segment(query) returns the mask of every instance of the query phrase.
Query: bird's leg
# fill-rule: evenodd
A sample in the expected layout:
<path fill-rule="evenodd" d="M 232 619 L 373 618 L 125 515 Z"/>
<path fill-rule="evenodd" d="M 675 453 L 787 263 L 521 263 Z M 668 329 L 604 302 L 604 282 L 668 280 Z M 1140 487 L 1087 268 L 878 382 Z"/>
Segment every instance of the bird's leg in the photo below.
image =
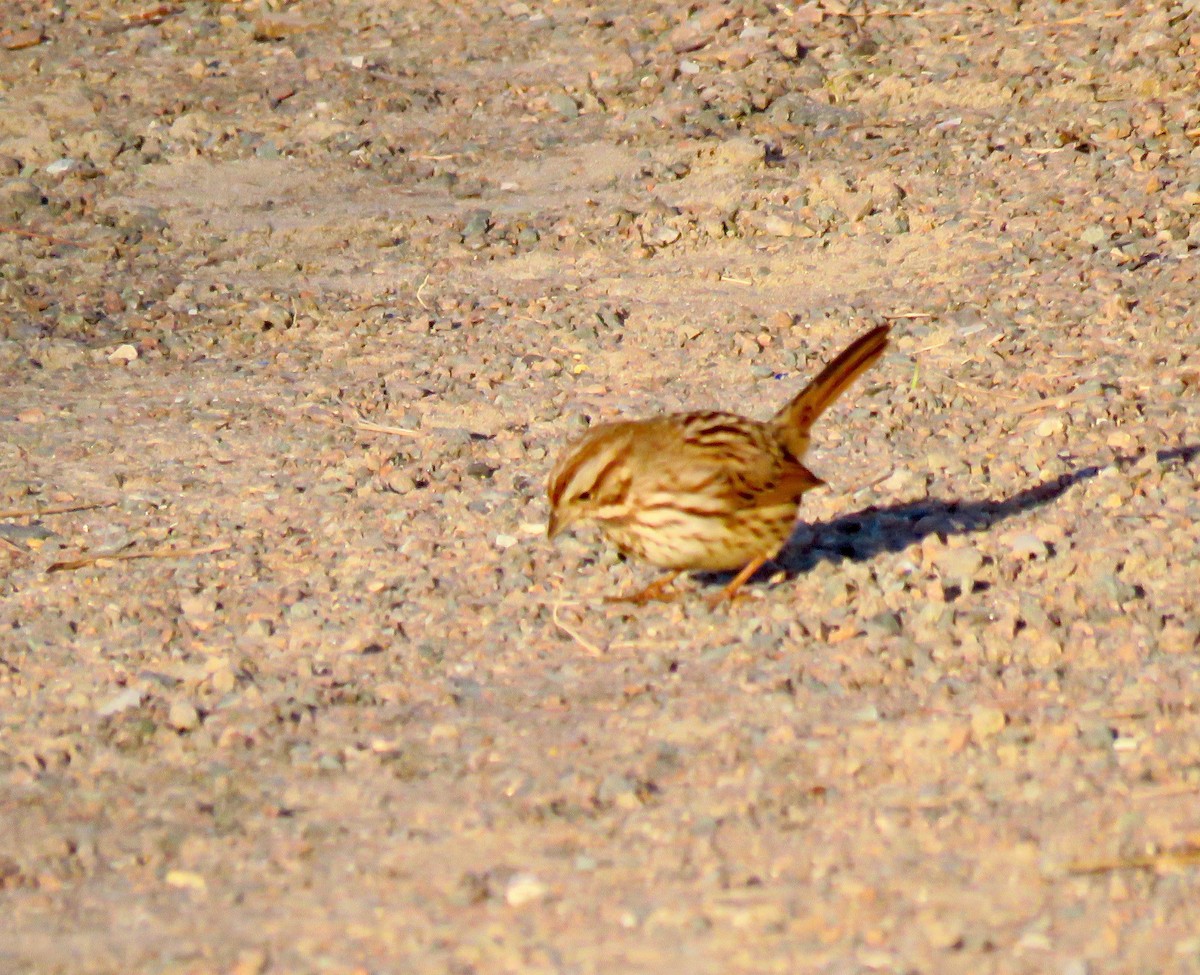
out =
<path fill-rule="evenodd" d="M 743 567 L 731 581 L 717 593 L 709 596 L 705 600 L 709 608 L 713 609 L 726 600 L 732 602 L 743 585 L 769 560 L 770 556 L 763 555 L 756 558 Z"/>
<path fill-rule="evenodd" d="M 651 601 L 670 601 L 678 597 L 678 593 L 667 591 L 683 570 L 674 570 L 638 591 L 625 595 L 606 597 L 606 602 L 628 602 L 637 605 L 642 605 Z"/>

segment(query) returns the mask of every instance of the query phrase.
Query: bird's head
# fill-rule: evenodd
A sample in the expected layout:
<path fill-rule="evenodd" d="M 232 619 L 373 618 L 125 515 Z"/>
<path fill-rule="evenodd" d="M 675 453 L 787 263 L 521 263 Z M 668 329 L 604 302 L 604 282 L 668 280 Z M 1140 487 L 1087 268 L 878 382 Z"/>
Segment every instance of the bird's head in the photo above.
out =
<path fill-rule="evenodd" d="M 628 450 L 628 437 L 622 433 L 620 424 L 604 424 L 593 429 L 564 453 L 555 466 L 548 480 L 547 491 L 550 510 L 547 535 L 551 539 L 568 527 L 593 520 L 601 521 L 619 517 L 624 505 L 630 481 L 628 466 L 625 461 Z"/>

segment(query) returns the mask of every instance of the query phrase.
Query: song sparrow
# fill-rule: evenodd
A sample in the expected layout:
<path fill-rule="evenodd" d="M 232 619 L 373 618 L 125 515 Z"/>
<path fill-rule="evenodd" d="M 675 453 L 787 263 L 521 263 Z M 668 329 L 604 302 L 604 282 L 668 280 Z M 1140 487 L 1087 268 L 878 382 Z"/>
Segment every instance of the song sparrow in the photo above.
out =
<path fill-rule="evenodd" d="M 698 411 L 599 424 L 566 451 L 554 468 L 547 485 L 551 513 L 547 533 L 550 538 L 570 525 L 593 522 L 623 551 L 671 571 L 669 575 L 624 599 L 639 602 L 666 597 L 666 589 L 684 570 L 741 571 L 709 601 L 711 606 L 731 597 L 777 551 L 792 533 L 802 494 L 824 483 L 803 464 L 812 424 L 887 348 L 889 327 L 885 324 L 862 335 L 822 370 L 818 377 L 768 421 L 761 422 L 730 413 Z"/>

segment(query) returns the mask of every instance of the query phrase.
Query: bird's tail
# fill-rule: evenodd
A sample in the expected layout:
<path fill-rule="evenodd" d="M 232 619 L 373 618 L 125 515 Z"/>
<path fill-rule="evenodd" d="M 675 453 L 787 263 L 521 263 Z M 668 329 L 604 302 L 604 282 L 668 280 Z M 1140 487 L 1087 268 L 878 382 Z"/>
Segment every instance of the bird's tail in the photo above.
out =
<path fill-rule="evenodd" d="M 855 379 L 881 356 L 887 347 L 890 325 L 881 325 L 861 335 L 823 369 L 813 381 L 775 415 L 771 421 L 779 438 L 797 459 L 802 459 L 808 446 L 810 428 L 819 416 L 853 383 Z"/>

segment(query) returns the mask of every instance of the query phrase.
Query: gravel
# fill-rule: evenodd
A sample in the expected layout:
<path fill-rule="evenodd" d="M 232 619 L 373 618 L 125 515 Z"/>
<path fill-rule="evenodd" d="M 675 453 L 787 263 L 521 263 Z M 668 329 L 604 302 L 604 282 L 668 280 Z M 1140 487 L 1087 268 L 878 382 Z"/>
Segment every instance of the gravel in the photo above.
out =
<path fill-rule="evenodd" d="M 1200 367 L 1196 302 L 1200 221 L 1197 11 L 1187 4 L 886 7 L 521 3 L 398 6 L 379 2 L 50 7 L 18 0 L 0 28 L 0 757 L 0 971 L 44 973 L 366 972 L 1183 971 L 1195 966 L 1200 847 L 1196 592 L 1200 591 Z M 545 542 L 544 475 L 586 422 L 696 406 L 768 416 L 856 332 L 892 321 L 893 349 L 817 427 L 810 461 L 831 488 L 808 497 L 794 538 L 735 605 L 709 611 L 701 599 L 722 577 L 681 579 L 681 600 L 639 608 L 602 601 L 653 577 L 588 536 Z"/>

